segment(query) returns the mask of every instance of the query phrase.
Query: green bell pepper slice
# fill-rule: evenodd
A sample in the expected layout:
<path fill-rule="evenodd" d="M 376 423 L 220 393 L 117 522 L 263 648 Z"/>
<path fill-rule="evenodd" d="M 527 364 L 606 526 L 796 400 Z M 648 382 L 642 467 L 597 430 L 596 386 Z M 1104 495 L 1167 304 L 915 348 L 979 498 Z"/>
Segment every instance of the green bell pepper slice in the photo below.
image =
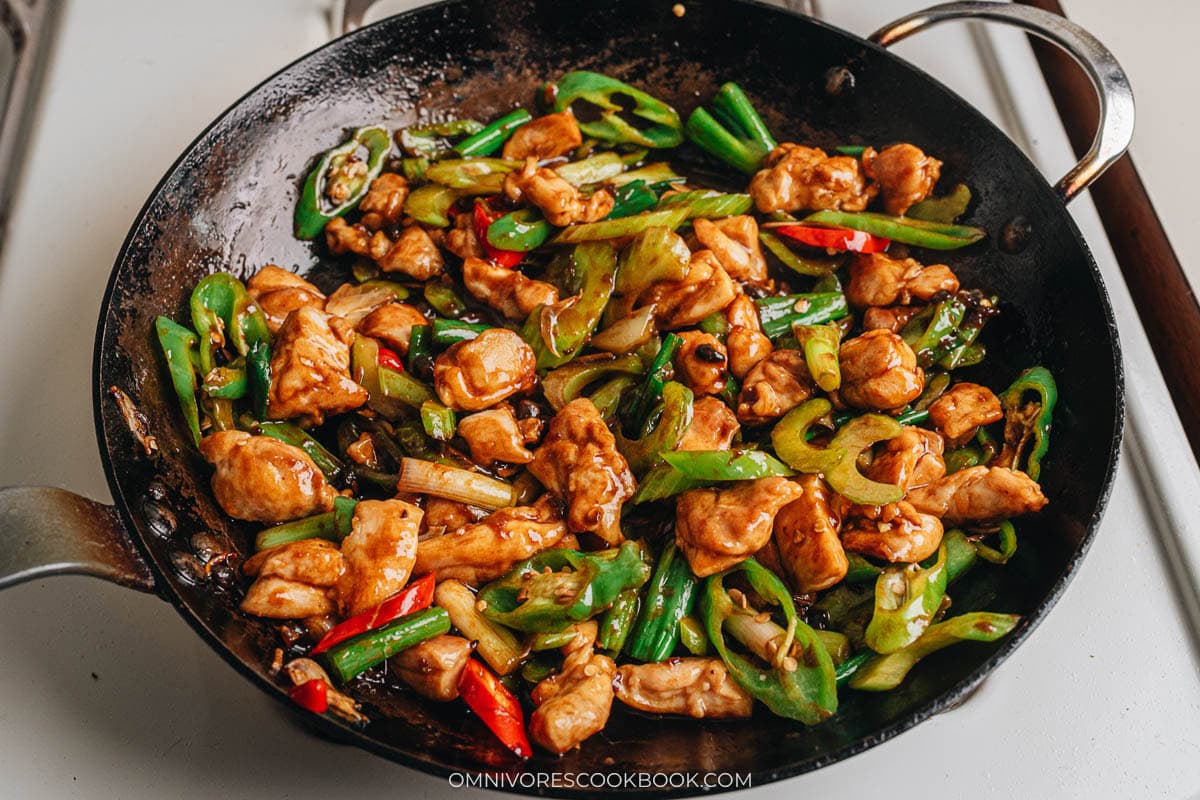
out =
<path fill-rule="evenodd" d="M 663 500 L 689 490 L 727 481 L 750 480 L 774 476 L 790 476 L 796 473 L 768 453 L 756 450 L 706 451 L 676 451 L 662 452 L 660 456 L 665 463 L 653 468 L 643 476 L 631 501 L 634 504 Z"/>
<path fill-rule="evenodd" d="M 198 383 L 194 361 L 198 338 L 195 333 L 164 316 L 158 316 L 155 323 L 158 340 L 166 361 L 173 388 L 179 402 L 184 419 L 195 445 L 199 446 L 201 438 L 198 404 L 196 398 Z"/>
<path fill-rule="evenodd" d="M 561 301 L 551 306 L 542 305 L 531 313 L 521 331 L 523 339 L 531 346 L 537 357 L 537 369 L 543 370 L 561 366 L 575 357 L 583 348 L 599 323 L 613 291 L 617 269 L 617 257 L 615 249 L 608 242 L 587 242 L 576 247 L 573 256 L 573 283 L 578 283 L 578 293 L 565 302 Z"/>
<path fill-rule="evenodd" d="M 199 364 L 202 375 L 206 375 L 217 366 L 214 352 L 228 344 L 232 345 L 238 355 L 246 356 L 252 344 L 260 341 L 269 342 L 271 337 L 265 316 L 249 295 L 241 281 L 229 273 L 217 272 L 204 278 L 197 284 L 190 298 L 190 309 L 193 325 L 199 340 Z"/>
<path fill-rule="evenodd" d="M 1011 521 L 1007 520 L 1000 523 L 997 533 L 999 548 L 994 548 L 985 544 L 982 538 L 975 542 L 975 550 L 980 557 L 991 563 L 1004 565 L 1016 554 L 1018 544 L 1015 528 Z"/>
<path fill-rule="evenodd" d="M 599 119 L 578 122 L 580 130 L 589 137 L 613 144 L 632 144 L 647 148 L 666 149 L 678 146 L 683 140 L 681 119 L 674 108 L 650 95 L 611 77 L 590 71 L 573 71 L 564 75 L 553 85 L 547 87 L 554 98 L 553 111 L 560 112 L 571 107 L 577 100 L 583 100 L 599 108 Z M 623 106 L 613 99 L 617 94 L 633 100 L 634 106 L 626 112 Z M 627 113 L 649 124 L 635 125 L 623 117 L 622 113 Z"/>
<path fill-rule="evenodd" d="M 450 209 L 461 196 L 459 192 L 451 188 L 430 182 L 411 191 L 405 201 L 403 209 L 405 214 L 417 221 L 434 227 L 448 227 L 451 223 L 449 213 Z"/>
<path fill-rule="evenodd" d="M 635 475 L 640 475 L 661 462 L 664 454 L 674 450 L 682 439 L 692 422 L 694 393 L 682 383 L 671 381 L 665 384 L 662 391 L 662 414 L 651 414 L 651 418 L 643 428 L 643 435 L 637 439 L 627 439 L 619 425 L 615 432 L 617 447 L 628 463 Z"/>
<path fill-rule="evenodd" d="M 535 209 L 522 209 L 505 215 L 491 223 L 487 229 L 487 241 L 494 247 L 502 250 L 520 252 L 529 252 L 541 246 L 553 233 L 554 227 L 542 217 L 541 212 Z"/>
<path fill-rule="evenodd" d="M 210 397 L 231 400 L 237 400 L 243 398 L 248 390 L 246 363 L 246 358 L 238 357 L 224 366 L 216 367 L 204 377 L 201 390 Z"/>
<path fill-rule="evenodd" d="M 940 607 L 945 595 L 948 577 L 946 568 L 947 552 L 944 544 L 939 547 L 935 563 L 927 569 L 918 564 L 890 567 L 884 570 L 876 581 L 874 613 L 865 631 L 865 643 L 877 653 L 892 653 L 915 642 L 930 624 Z"/>
<path fill-rule="evenodd" d="M 306 241 L 316 238 L 331 219 L 344 215 L 355 208 L 366 194 L 372 181 L 380 175 L 392 145 L 388 131 L 383 126 L 372 126 L 357 129 L 349 140 L 325 153 L 307 178 L 295 214 L 295 237 Z M 348 178 L 341 173 L 361 147 L 368 150 L 365 173 Z M 326 195 L 329 185 L 337 180 L 345 184 L 346 200 L 331 206 Z"/>
<path fill-rule="evenodd" d="M 504 176 L 521 167 L 521 162 L 502 158 L 467 158 L 441 161 L 428 167 L 425 172 L 425 178 L 432 182 L 462 193 L 475 194 L 498 194 L 502 189 Z"/>
<path fill-rule="evenodd" d="M 581 160 L 568 162 L 554 168 L 555 172 L 566 181 L 576 187 L 597 184 L 610 180 L 624 171 L 625 165 L 620 155 L 614 152 L 609 151 L 590 156 Z"/>
<path fill-rule="evenodd" d="M 1057 386 L 1051 372 L 1041 365 L 1025 370 L 1000 397 L 1006 418 L 1004 446 L 997 460 L 1016 469 L 1031 437 L 1032 443 L 1027 458 L 1025 472 L 1035 481 L 1039 479 L 1041 463 L 1049 448 L 1053 414 L 1058 398 Z M 1022 406 L 1022 399 L 1030 392 L 1035 393 L 1039 398 L 1029 416 Z"/>
<path fill-rule="evenodd" d="M 401 130 L 399 138 L 401 146 L 410 155 L 433 160 L 444 158 L 455 151 L 447 145 L 446 138 L 474 135 L 484 129 L 484 124 L 472 119 L 458 119 L 417 127 L 411 127 Z"/>

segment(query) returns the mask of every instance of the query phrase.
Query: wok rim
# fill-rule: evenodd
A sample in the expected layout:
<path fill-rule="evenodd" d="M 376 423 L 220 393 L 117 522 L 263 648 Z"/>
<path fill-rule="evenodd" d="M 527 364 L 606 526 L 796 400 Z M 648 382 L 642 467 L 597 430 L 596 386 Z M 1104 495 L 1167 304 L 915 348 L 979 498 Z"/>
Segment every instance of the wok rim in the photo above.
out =
<path fill-rule="evenodd" d="M 931 74 L 885 48 L 832 24 L 756 0 L 725 0 L 751 9 L 800 18 L 826 35 L 843 37 L 912 73 L 930 87 L 947 93 L 974 122 L 994 129 L 1007 141 L 1015 158 L 1024 160 L 1038 178 L 1037 189 L 1054 197 L 1054 204 L 1063 210 L 1063 222 L 1082 253 L 1097 292 L 1113 359 L 1114 418 L 1104 479 L 1083 536 L 1048 592 L 1003 641 L 1000 647 L 976 669 L 927 702 L 891 724 L 831 752 L 801 758 L 774 770 L 749 770 L 750 787 L 700 787 L 659 790 L 639 789 L 618 792 L 625 797 L 665 798 L 688 797 L 759 788 L 837 763 L 892 739 L 937 714 L 956 708 L 1032 634 L 1066 591 L 1095 540 L 1114 486 L 1124 433 L 1126 412 L 1124 368 L 1120 337 L 1107 287 L 1087 241 L 1041 171 L 1015 143 L 978 109 Z M 392 20 L 459 4 L 466 0 L 442 0 L 381 19 L 334 39 L 303 54 L 254 85 L 212 120 L 187 146 L 165 172 L 139 210 L 119 250 L 103 294 L 94 343 L 92 369 L 94 422 L 105 476 L 122 521 L 137 552 L 153 573 L 156 594 L 171 604 L 208 645 L 252 683 L 277 701 L 300 722 L 339 743 L 358 747 L 400 765 L 442 778 L 464 773 L 497 774 L 504 770 L 449 768 L 382 743 L 363 730 L 323 715 L 301 714 L 284 691 L 240 659 L 180 594 L 174 577 L 160 565 L 140 534 L 137 522 L 143 518 L 132 510 L 137 499 L 127 497 L 112 454 L 122 444 L 114 441 L 103 415 L 108 393 L 104 381 L 104 358 L 114 297 L 132 245 L 147 223 L 148 214 L 185 161 L 243 105 L 271 83 L 329 49 L 347 47 Z M 608 798 L 616 792 L 599 789 L 530 786 L 487 787 L 518 795 L 572 798 Z"/>

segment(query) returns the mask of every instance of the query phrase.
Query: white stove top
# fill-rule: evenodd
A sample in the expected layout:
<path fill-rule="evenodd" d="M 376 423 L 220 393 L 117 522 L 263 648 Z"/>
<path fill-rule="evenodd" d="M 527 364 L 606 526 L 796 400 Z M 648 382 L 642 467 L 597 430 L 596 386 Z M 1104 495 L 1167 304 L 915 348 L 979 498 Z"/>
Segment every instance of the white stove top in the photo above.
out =
<path fill-rule="evenodd" d="M 93 437 L 90 388 L 92 332 L 104 285 L 128 226 L 153 185 L 195 134 L 255 82 L 326 39 L 324 0 L 219 0 L 187 5 L 147 0 L 70 3 L 64 15 L 33 142 L 0 264 L 0 484 L 58 484 L 102 500 L 108 497 Z M 919 798 L 1196 797 L 1200 789 L 1200 690 L 1196 656 L 1152 529 L 1159 507 L 1138 488 L 1143 475 L 1128 456 L 1123 459 L 1104 524 L 1083 569 L 1054 611 L 1032 636 L 964 705 L 862 755 L 815 773 L 744 793 L 756 797 Z M 203 644 L 167 604 L 92 579 L 62 578 L 18 587 L 0 598 L 0 795 L 15 797 L 209 798 L 213 797 L 452 796 L 446 782 L 310 736 Z M 940 28 L 899 48 L 1006 125 L 1024 124 L 1034 158 L 1055 177 L 1070 165 L 1069 149 L 1026 43 L 1017 35 L 995 34 L 1008 80 L 1021 87 L 1015 117 L 1003 114 L 966 27 Z M 1107 279 L 1121 325 L 1130 389 L 1131 431 L 1153 444 L 1160 490 L 1185 511 L 1200 493 L 1200 482 L 1145 339 L 1090 202 L 1085 198 L 1071 207 Z M 832 22 L 862 34 L 922 4 L 913 0 L 822 3 Z"/>

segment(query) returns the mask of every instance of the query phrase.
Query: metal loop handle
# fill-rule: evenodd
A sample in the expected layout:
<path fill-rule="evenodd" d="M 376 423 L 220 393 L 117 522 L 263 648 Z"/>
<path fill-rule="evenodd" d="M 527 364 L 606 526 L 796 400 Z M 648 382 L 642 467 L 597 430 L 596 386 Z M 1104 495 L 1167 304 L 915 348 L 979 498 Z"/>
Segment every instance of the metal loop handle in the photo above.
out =
<path fill-rule="evenodd" d="M 1100 103 L 1100 125 L 1089 151 L 1053 188 L 1063 202 L 1067 203 L 1093 182 L 1128 149 L 1133 136 L 1135 111 L 1133 94 L 1126 74 L 1110 51 L 1086 30 L 1062 16 L 1037 8 L 1005 2 L 950 2 L 911 14 L 879 29 L 869 37 L 872 42 L 887 47 L 939 23 L 952 20 L 983 20 L 999 22 L 1023 29 L 1063 49 L 1083 67 L 1095 87 Z"/>

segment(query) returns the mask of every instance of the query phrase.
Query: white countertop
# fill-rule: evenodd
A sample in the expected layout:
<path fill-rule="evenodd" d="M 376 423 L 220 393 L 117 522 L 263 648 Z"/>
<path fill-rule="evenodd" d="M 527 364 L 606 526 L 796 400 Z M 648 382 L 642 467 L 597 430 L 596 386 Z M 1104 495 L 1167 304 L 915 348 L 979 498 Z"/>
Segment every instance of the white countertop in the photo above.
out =
<path fill-rule="evenodd" d="M 0 263 L 0 453 L 0 484 L 57 484 L 100 499 L 109 498 L 93 437 L 90 390 L 92 333 L 105 281 L 129 224 L 162 173 L 200 129 L 252 84 L 325 39 L 324 3 L 317 0 L 215 0 L 204 5 L 143 0 L 70 3 L 63 21 L 34 143 Z M 6 591 L 0 604 L 0 797 L 130 798 L 452 796 L 445 782 L 315 738 L 299 729 L 276 705 L 225 665 L 164 602 L 89 579 L 63 577 Z M 1196 653 L 1189 644 L 1130 460 L 1125 459 L 1099 536 L 1078 577 L 1048 619 L 966 704 L 866 753 L 807 776 L 752 791 L 756 800 L 786 796 L 890 798 L 1200 797 L 1200 692 Z M 1173 496 L 1196 498 L 1200 484 L 1110 253 L 1086 199 L 1072 209 L 1093 245 L 1114 297 L 1128 363 L 1132 409 L 1170 467 Z M 947 28 L 902 46 L 903 52 L 966 91 L 980 85 L 977 70 L 954 55 L 965 34 Z M 832 21 L 861 33 L 920 4 L 909 0 L 838 1 Z M 1036 141 L 1036 158 L 1057 176 L 1070 161 L 1056 122 Z M 1041 118 L 1054 113 L 1041 83 L 1029 83 L 1028 114 Z M 1020 38 L 999 38 L 1026 70 L 1033 63 Z M 973 90 L 971 98 L 987 109 L 989 99 Z"/>

